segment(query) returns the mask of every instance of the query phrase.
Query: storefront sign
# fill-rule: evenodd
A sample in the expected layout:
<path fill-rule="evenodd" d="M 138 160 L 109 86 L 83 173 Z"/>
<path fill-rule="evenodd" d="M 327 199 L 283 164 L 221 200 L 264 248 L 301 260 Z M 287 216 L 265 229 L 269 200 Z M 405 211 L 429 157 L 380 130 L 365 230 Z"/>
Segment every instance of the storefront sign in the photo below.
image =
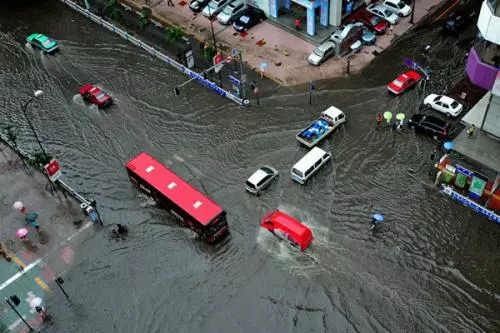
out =
<path fill-rule="evenodd" d="M 51 181 L 53 182 L 59 179 L 62 174 L 60 167 L 58 163 L 55 159 L 52 159 L 48 164 L 44 166 L 44 168 Z"/>
<path fill-rule="evenodd" d="M 313 36 L 316 34 L 315 27 L 316 22 L 315 21 L 315 10 L 311 8 L 307 8 L 307 31 L 308 35 Z"/>
<path fill-rule="evenodd" d="M 269 0 L 269 15 L 274 18 L 278 18 L 278 0 Z"/>
<path fill-rule="evenodd" d="M 320 24 L 325 27 L 328 27 L 329 23 L 329 0 L 321 0 L 320 19 Z"/>
<path fill-rule="evenodd" d="M 450 196 L 454 200 L 458 202 L 480 214 L 486 216 L 490 220 L 494 221 L 495 223 L 500 224 L 500 216 L 495 213 L 496 212 L 491 211 L 480 205 L 468 198 L 456 192 L 449 186 L 442 186 L 442 192 Z"/>
<path fill-rule="evenodd" d="M 231 75 L 229 75 L 229 79 L 233 84 L 237 86 L 241 86 L 241 81 Z"/>
<path fill-rule="evenodd" d="M 469 195 L 472 199 L 479 200 L 482 196 L 485 188 L 487 184 L 487 178 L 477 173 L 473 173 L 471 184 L 469 190 Z"/>
<path fill-rule="evenodd" d="M 464 168 L 461 166 L 457 164 L 455 167 L 456 167 L 456 171 L 463 174 L 468 177 L 472 177 L 474 173 L 473 172 L 469 170 Z"/>

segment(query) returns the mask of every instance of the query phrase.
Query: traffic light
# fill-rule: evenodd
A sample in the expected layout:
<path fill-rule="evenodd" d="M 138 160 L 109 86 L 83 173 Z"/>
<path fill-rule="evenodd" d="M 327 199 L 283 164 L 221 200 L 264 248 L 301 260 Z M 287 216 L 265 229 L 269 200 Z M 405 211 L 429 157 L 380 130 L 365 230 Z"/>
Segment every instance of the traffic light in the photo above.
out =
<path fill-rule="evenodd" d="M 180 88 L 176 86 L 175 88 L 174 86 L 174 92 L 175 96 L 179 96 L 180 94 Z"/>
<path fill-rule="evenodd" d="M 19 297 L 16 295 L 12 295 L 14 296 L 10 296 L 11 301 L 16 305 L 14 306 L 19 306 L 20 302 L 21 304 Z"/>

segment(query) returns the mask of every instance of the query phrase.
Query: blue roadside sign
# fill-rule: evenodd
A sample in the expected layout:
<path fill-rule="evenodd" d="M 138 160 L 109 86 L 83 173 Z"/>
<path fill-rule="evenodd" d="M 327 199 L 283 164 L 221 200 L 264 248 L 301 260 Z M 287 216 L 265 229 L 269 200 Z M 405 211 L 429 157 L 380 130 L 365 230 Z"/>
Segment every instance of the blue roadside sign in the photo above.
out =
<path fill-rule="evenodd" d="M 241 86 L 241 81 L 238 79 L 230 75 L 229 74 L 229 78 L 232 83 L 237 86 Z"/>
<path fill-rule="evenodd" d="M 234 48 L 233 47 L 231 54 L 234 58 L 235 57 L 238 55 L 239 55 L 240 51 L 238 49 Z"/>
<path fill-rule="evenodd" d="M 93 222 L 96 222 L 97 220 L 97 214 L 95 210 L 96 209 L 92 209 L 89 213 L 88 215 L 90 220 Z"/>
<path fill-rule="evenodd" d="M 313 91 L 317 88 L 315 88 L 315 83 L 312 81 L 310 81 L 310 85 L 308 86 L 310 86 L 310 90 Z"/>

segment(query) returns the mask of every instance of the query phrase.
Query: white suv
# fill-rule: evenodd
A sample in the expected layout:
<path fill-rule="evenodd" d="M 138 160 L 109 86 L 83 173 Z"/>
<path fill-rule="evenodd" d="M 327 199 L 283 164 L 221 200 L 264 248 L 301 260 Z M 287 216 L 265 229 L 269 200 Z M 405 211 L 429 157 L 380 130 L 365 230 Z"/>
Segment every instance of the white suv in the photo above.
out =
<path fill-rule="evenodd" d="M 251 193 L 256 195 L 260 195 L 263 190 L 269 186 L 270 186 L 273 181 L 278 175 L 278 171 L 270 166 L 263 166 L 259 169 L 254 173 L 253 173 L 245 183 L 246 185 L 246 190 Z"/>

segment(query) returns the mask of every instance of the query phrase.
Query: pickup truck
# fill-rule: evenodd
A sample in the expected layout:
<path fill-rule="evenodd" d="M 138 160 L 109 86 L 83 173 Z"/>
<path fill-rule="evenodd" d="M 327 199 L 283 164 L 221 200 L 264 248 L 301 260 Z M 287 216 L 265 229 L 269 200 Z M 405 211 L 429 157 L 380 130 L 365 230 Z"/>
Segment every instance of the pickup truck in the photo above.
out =
<path fill-rule="evenodd" d="M 328 109 L 322 112 L 320 118 L 311 123 L 309 126 L 296 135 L 297 140 L 301 143 L 310 148 L 315 146 L 319 142 L 329 135 L 333 130 L 342 124 L 346 122 L 345 114 L 341 110 L 331 105 Z"/>

